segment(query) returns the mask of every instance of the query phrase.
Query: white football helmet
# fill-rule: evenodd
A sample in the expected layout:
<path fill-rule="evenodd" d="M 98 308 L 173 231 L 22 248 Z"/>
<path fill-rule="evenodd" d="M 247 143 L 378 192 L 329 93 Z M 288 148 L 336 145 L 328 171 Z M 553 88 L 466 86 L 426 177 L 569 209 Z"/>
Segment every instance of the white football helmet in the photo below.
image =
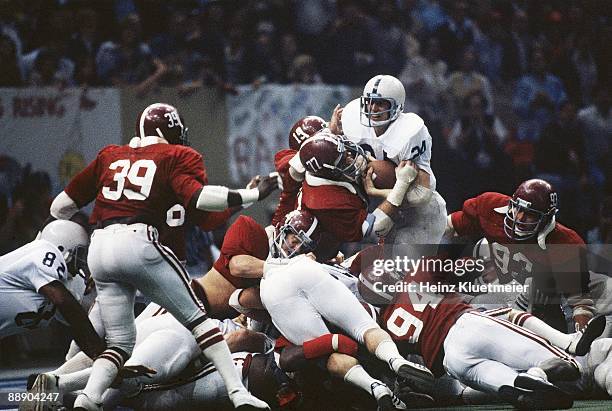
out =
<path fill-rule="evenodd" d="M 79 272 L 86 269 L 87 248 L 89 244 L 89 237 L 85 229 L 80 225 L 74 222 L 67 220 L 55 220 L 46 225 L 41 232 L 39 238 L 50 242 L 58 248 L 62 254 L 68 266 L 68 270 L 73 276 L 79 274 L 85 276 L 85 272 Z"/>
<path fill-rule="evenodd" d="M 388 75 L 377 75 L 369 80 L 366 84 L 360 100 L 360 123 L 368 127 L 380 126 L 391 123 L 397 119 L 403 110 L 405 99 L 405 90 L 403 84 L 395 77 Z M 384 111 L 375 113 L 371 113 L 371 103 L 376 100 L 382 100 L 390 102 L 390 108 Z M 374 120 L 371 118 L 373 114 L 377 115 L 389 113 L 389 118 L 386 120 Z"/>

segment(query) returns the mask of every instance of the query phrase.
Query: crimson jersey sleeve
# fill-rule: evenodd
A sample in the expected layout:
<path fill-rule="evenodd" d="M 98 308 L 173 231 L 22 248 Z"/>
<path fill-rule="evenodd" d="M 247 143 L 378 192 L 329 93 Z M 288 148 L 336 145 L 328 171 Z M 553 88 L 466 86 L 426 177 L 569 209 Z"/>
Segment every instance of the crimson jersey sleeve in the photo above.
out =
<path fill-rule="evenodd" d="M 465 201 L 462 210 L 451 213 L 451 220 L 454 229 L 459 236 L 476 236 L 480 237 L 484 235 L 482 224 L 482 219 L 486 217 L 493 212 L 493 208 L 507 205 L 509 197 L 502 194 L 492 192 L 488 192 Z"/>
<path fill-rule="evenodd" d="M 236 220 L 230 227 L 225 235 L 219 258 L 215 262 L 213 267 L 231 283 L 237 288 L 246 288 L 258 284 L 259 279 L 249 279 L 232 276 L 229 269 L 230 260 L 234 257 L 240 255 L 248 255 L 263 260 L 267 258 L 269 250 L 268 238 L 264 229 L 253 219 L 247 216 L 241 215 Z"/>
<path fill-rule="evenodd" d="M 99 159 L 104 152 L 115 146 L 108 146 L 101 150 L 95 159 L 84 169 L 72 178 L 71 180 L 64 190 L 69 197 L 74 200 L 78 207 L 80 208 L 86 205 L 95 199 L 98 193 L 99 169 Z"/>
<path fill-rule="evenodd" d="M 194 150 L 187 147 L 176 146 L 182 148 L 176 158 L 169 176 L 171 186 L 177 196 L 183 205 L 187 208 L 193 196 L 202 186 L 207 184 L 207 177 L 202 156 Z"/>
<path fill-rule="evenodd" d="M 296 206 L 298 193 L 302 183 L 295 181 L 289 174 L 289 170 L 290 166 L 289 161 L 294 157 L 297 152 L 296 150 L 286 149 L 276 153 L 274 160 L 275 164 L 275 168 L 281 177 L 283 184 L 283 189 L 280 195 L 279 202 L 272 219 L 271 225 L 275 226 L 284 219 L 285 215 L 294 210 Z"/>

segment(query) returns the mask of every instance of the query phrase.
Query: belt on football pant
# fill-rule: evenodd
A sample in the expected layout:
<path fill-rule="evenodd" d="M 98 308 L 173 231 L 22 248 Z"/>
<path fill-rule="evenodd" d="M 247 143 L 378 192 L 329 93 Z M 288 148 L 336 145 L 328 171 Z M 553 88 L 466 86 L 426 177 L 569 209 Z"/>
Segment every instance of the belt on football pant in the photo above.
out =
<path fill-rule="evenodd" d="M 102 221 L 98 221 L 96 224 L 96 229 L 102 229 L 115 224 L 123 224 L 127 225 L 132 224 L 141 223 L 154 226 L 151 221 L 144 217 L 140 216 L 136 216 L 134 217 L 121 217 L 113 218 Z"/>

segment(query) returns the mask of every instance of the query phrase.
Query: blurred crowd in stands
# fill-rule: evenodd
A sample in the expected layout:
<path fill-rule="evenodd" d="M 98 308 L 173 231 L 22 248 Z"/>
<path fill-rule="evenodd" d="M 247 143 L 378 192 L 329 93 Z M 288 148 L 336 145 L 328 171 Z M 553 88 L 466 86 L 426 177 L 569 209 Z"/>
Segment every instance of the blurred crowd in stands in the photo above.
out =
<path fill-rule="evenodd" d="M 608 0 L 537 0 L 292 0 L 122 0 L 88 1 L 66 0 L 0 0 L 0 87 L 41 86 L 132 86 L 142 95 L 158 87 L 174 87 L 186 94 L 205 86 L 236 94 L 235 84 L 343 84 L 360 87 L 375 73 L 395 74 L 407 88 L 406 109 L 424 117 L 434 138 L 433 166 L 450 212 L 458 208 L 464 199 L 487 190 L 511 193 L 518 182 L 535 175 L 549 180 L 560 193 L 561 211 L 558 219 L 592 241 L 611 242 L 609 207 L 612 190 L 612 130 L 610 116 L 610 72 L 612 32 Z M 6 225 L 28 205 L 13 192 L 9 208 L 0 203 L 2 228 L 0 239 L 5 238 Z M 24 180 L 27 189 L 47 184 L 44 177 L 31 172 Z M 45 191 L 35 188 L 35 198 Z M 606 220 L 609 227 L 599 227 Z"/>

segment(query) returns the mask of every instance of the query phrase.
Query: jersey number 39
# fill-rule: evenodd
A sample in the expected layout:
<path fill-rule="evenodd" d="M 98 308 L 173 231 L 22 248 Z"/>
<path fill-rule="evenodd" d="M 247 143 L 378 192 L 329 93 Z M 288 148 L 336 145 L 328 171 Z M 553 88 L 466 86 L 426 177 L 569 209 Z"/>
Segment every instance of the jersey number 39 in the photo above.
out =
<path fill-rule="evenodd" d="M 109 170 L 116 170 L 112 179 L 118 183 L 115 188 L 104 186 L 102 189 L 102 193 L 105 198 L 116 201 L 123 195 L 130 200 L 144 200 L 148 198 L 152 187 L 154 177 L 157 167 L 153 160 L 143 159 L 137 160 L 132 165 L 129 159 L 122 159 L 114 162 L 109 165 Z M 138 192 L 134 190 L 125 188 L 126 178 L 131 185 L 139 188 Z"/>

